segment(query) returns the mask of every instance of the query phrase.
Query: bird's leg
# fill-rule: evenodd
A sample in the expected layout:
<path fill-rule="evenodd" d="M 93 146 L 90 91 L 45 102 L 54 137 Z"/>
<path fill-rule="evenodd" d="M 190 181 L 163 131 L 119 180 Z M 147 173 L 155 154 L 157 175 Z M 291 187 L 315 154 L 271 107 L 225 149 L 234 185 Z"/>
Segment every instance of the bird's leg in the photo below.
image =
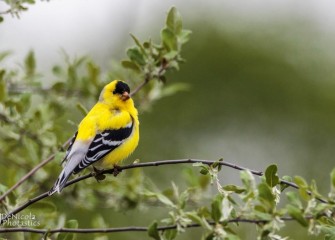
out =
<path fill-rule="evenodd" d="M 105 179 L 106 177 L 103 173 L 102 175 L 103 169 L 100 169 L 102 170 L 96 168 L 93 166 L 93 175 L 98 182 L 99 182 Z"/>
<path fill-rule="evenodd" d="M 119 173 L 121 173 L 122 170 L 120 166 L 116 165 L 114 165 L 113 168 L 113 174 L 115 178 Z"/>

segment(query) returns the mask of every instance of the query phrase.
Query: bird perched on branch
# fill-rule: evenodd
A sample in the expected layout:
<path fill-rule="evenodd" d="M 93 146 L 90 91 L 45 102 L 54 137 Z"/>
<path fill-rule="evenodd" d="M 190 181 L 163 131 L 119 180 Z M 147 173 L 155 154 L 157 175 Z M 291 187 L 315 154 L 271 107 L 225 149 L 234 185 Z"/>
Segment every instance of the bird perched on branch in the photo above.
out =
<path fill-rule="evenodd" d="M 104 87 L 100 95 L 99 100 L 82 121 L 79 125 L 78 130 L 75 134 L 69 146 L 64 159 L 65 165 L 57 180 L 49 193 L 49 196 L 56 192 L 60 193 L 65 186 L 67 181 L 71 175 L 79 172 L 91 165 L 101 168 L 106 168 L 117 165 L 121 161 L 130 155 L 134 151 L 138 144 L 139 138 L 139 128 L 138 113 L 130 96 L 130 90 L 128 85 L 124 81 L 115 80 Z"/>

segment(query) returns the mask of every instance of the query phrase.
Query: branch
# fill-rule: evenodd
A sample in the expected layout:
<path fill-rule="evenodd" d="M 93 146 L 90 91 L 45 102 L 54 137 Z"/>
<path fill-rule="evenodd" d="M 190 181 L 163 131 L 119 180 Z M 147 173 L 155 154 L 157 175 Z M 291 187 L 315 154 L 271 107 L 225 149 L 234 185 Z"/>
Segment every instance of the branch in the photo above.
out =
<path fill-rule="evenodd" d="M 16 183 L 2 195 L 0 197 L 0 202 L 1 202 L 13 191 L 17 188 L 25 181 L 30 177 L 38 170 L 51 161 L 55 158 L 56 154 L 54 153 L 34 167 L 34 168 L 25 175 Z M 64 149 L 71 139 L 70 137 L 62 146 Z"/>
<path fill-rule="evenodd" d="M 151 80 L 155 78 L 160 79 L 161 77 L 167 69 L 168 67 L 168 63 L 163 59 L 158 72 L 157 76 L 155 76 L 153 77 L 150 73 L 146 74 L 144 81 L 131 92 L 130 95 L 132 97 L 134 95 L 139 91 Z"/>
<path fill-rule="evenodd" d="M 165 160 L 153 162 L 149 162 L 132 164 L 123 166 L 118 166 L 116 170 L 120 172 L 120 171 L 128 169 L 149 167 L 165 165 L 169 165 L 189 163 L 201 163 L 211 165 L 216 162 L 220 165 L 242 171 L 243 170 L 248 170 L 253 174 L 259 176 L 263 176 L 263 172 L 253 170 L 237 165 L 228 162 L 220 161 L 207 160 L 195 159 L 181 159 L 177 160 Z M 14 215 L 20 212 L 32 204 L 41 200 L 49 196 L 47 191 L 46 192 L 34 198 L 29 200 L 24 204 L 13 210 L 4 216 L 0 221 L 0 225 L 4 223 L 10 216 Z M 83 180 L 91 177 L 98 176 L 94 171 L 90 173 L 82 176 L 67 182 L 66 187 Z M 115 169 L 107 169 L 101 171 L 98 175 L 111 174 L 115 175 Z M 281 180 L 280 183 L 283 183 L 296 189 L 300 189 L 297 185 L 291 182 Z M 319 198 L 315 198 L 324 203 L 328 203 L 326 200 Z M 311 195 L 310 191 L 306 192 Z"/>
<path fill-rule="evenodd" d="M 19 232 L 27 232 L 45 234 L 52 233 L 50 234 L 63 232 L 64 233 L 104 233 L 127 232 L 147 232 L 149 228 L 147 227 L 131 226 L 129 227 L 105 228 L 69 228 L 47 229 L 21 228 L 1 228 L 0 233 Z M 266 220 L 248 219 L 235 218 L 225 221 L 225 223 L 243 223 L 264 224 L 270 221 Z M 170 225 L 168 226 L 163 226 L 157 227 L 157 231 L 164 231 L 178 228 L 177 225 Z M 201 227 L 202 225 L 197 223 L 188 224 L 185 228 L 190 228 Z M 282 217 L 281 220 L 284 221 L 292 221 L 296 219 L 290 217 Z M 213 221 L 207 221 L 209 225 L 216 225 L 217 223 Z M 310 219 L 310 217 L 306 217 L 306 219 Z"/>

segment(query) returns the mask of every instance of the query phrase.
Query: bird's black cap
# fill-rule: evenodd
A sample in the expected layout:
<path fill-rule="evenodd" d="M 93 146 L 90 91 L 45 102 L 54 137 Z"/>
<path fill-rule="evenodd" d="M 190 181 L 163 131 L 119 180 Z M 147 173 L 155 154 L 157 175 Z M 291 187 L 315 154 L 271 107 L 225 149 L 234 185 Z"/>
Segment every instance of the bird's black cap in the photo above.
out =
<path fill-rule="evenodd" d="M 116 85 L 115 90 L 112 92 L 115 94 L 124 94 L 122 93 L 126 92 L 130 93 L 130 89 L 128 85 L 124 82 L 120 81 L 118 81 Z"/>

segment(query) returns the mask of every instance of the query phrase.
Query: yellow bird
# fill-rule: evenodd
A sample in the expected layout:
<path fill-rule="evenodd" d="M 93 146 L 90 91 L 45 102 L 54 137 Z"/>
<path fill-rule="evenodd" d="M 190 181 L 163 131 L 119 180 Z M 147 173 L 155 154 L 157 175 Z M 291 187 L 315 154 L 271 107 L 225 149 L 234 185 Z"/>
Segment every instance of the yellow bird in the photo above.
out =
<path fill-rule="evenodd" d="M 78 130 L 75 134 L 69 146 L 64 159 L 65 163 L 64 167 L 53 187 L 49 192 L 49 196 L 56 192 L 60 193 L 65 186 L 67 181 L 72 174 L 78 173 L 92 164 L 100 168 L 106 168 L 114 166 L 127 157 L 134 151 L 138 144 L 139 140 L 139 126 L 138 113 L 130 96 L 130 88 L 124 81 L 115 80 L 104 87 L 100 95 L 99 100 L 78 126 Z"/>

